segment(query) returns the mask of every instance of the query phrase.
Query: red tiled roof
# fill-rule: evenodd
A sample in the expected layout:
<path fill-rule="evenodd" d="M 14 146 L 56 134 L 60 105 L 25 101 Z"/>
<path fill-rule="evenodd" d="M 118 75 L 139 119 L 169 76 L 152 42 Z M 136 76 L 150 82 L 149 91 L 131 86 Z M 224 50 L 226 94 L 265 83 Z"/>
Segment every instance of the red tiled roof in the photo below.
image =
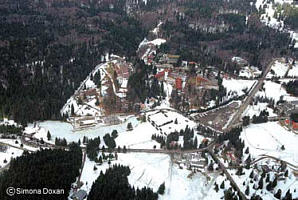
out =
<path fill-rule="evenodd" d="M 155 76 L 155 78 L 159 78 L 164 77 L 165 73 L 165 71 L 164 71 L 157 73 Z"/>
<path fill-rule="evenodd" d="M 293 120 L 292 128 L 296 130 L 298 130 L 298 122 L 294 122 Z"/>
<path fill-rule="evenodd" d="M 197 82 L 208 82 L 208 80 L 200 76 L 197 76 L 196 79 Z"/>
<path fill-rule="evenodd" d="M 177 78 L 175 79 L 175 83 L 176 89 L 177 89 L 181 90 L 182 88 L 182 79 L 181 78 Z"/>

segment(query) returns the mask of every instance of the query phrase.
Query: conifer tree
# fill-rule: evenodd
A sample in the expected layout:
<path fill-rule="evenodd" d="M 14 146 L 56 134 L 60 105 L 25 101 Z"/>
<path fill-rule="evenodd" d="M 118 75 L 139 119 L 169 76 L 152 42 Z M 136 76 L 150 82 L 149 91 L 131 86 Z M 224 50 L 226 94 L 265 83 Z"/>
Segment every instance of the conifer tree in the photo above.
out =
<path fill-rule="evenodd" d="M 51 135 L 49 130 L 47 133 L 47 139 L 50 140 L 51 140 Z"/>
<path fill-rule="evenodd" d="M 220 186 L 221 189 L 224 189 L 225 187 L 224 181 L 223 181 Z"/>
<path fill-rule="evenodd" d="M 158 190 L 158 194 L 159 194 L 163 195 L 165 191 L 165 183 L 163 183 L 159 186 Z"/>

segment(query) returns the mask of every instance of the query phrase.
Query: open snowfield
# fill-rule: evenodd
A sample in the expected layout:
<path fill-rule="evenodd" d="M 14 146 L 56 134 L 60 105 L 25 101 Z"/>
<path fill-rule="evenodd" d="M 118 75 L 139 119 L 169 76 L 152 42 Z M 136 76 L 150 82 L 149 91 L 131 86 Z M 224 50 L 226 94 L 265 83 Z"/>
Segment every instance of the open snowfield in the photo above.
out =
<path fill-rule="evenodd" d="M 0 169 L 6 165 L 10 162 L 11 158 L 15 158 L 22 155 L 23 151 L 24 150 L 22 150 L 8 146 L 7 145 L 7 150 L 4 152 L 0 152 Z M 2 162 L 6 159 L 7 163 Z"/>
<path fill-rule="evenodd" d="M 296 65 L 292 65 L 294 66 L 289 70 L 288 75 L 290 77 L 298 77 L 298 64 L 294 64 Z"/>
<path fill-rule="evenodd" d="M 281 84 L 270 81 L 264 81 L 264 86 L 265 92 L 264 90 L 256 92 L 256 96 L 266 97 L 270 99 L 272 98 L 275 102 L 275 103 L 279 100 L 282 95 L 283 97 L 283 99 L 288 101 L 297 100 L 297 97 L 290 96 L 286 91 L 285 88 L 283 88 Z"/>
<path fill-rule="evenodd" d="M 256 124 L 252 124 L 242 130 L 241 137 L 245 142 L 245 146 L 249 147 L 249 151 L 254 158 L 258 158 L 261 155 L 269 155 L 288 162 L 294 165 L 298 165 L 298 150 L 297 146 L 298 142 L 298 135 L 285 129 L 276 122 L 267 122 L 269 123 Z M 285 150 L 281 150 L 282 145 L 284 144 Z"/>
<path fill-rule="evenodd" d="M 103 137 L 106 133 L 110 133 L 114 130 L 117 130 L 119 134 L 126 131 L 127 125 L 130 121 L 132 124 L 134 128 L 138 123 L 139 123 L 136 118 L 137 117 L 132 117 L 127 120 L 127 121 L 123 123 L 118 125 L 106 126 L 95 127 L 74 132 L 71 124 L 65 122 L 55 121 L 48 121 L 40 122 L 39 125 L 40 127 L 45 129 L 47 133 L 48 129 L 49 130 L 52 137 L 51 141 L 55 141 L 56 137 L 60 138 L 64 138 L 69 142 L 76 142 L 80 139 L 82 142 L 83 137 L 86 136 L 89 138 L 94 138 L 99 136 Z"/>
<path fill-rule="evenodd" d="M 160 144 L 155 141 L 151 139 L 152 134 L 156 134 L 159 132 L 148 122 L 143 122 L 145 123 L 141 123 L 137 126 L 131 131 L 124 132 L 119 134 L 119 136 L 115 139 L 117 147 L 118 145 L 122 147 L 122 146 L 126 145 L 127 148 L 140 149 L 153 149 L 153 146 L 156 145 L 156 149 L 160 147 Z"/>
<path fill-rule="evenodd" d="M 272 67 L 270 72 L 267 74 L 266 78 L 270 78 L 274 77 L 283 78 L 285 75 L 289 67 L 289 65 L 285 63 L 277 61 L 276 61 Z"/>
<path fill-rule="evenodd" d="M 158 149 L 161 146 L 156 142 L 151 139 L 151 135 L 156 134 L 164 133 L 168 134 L 175 131 L 179 131 L 186 128 L 187 125 L 190 128 L 194 128 L 197 124 L 180 114 L 174 111 L 169 111 L 167 110 L 162 113 L 156 113 L 160 110 L 156 110 L 148 113 L 147 112 L 147 116 L 150 115 L 151 120 L 159 124 L 160 125 L 167 122 L 172 121 L 172 123 L 156 128 L 149 121 L 140 123 L 136 117 L 132 116 L 128 118 L 126 122 L 118 125 L 106 126 L 97 126 L 95 127 L 77 131 L 73 131 L 73 126 L 69 123 L 57 121 L 46 121 L 38 123 L 39 129 L 38 127 L 34 128 L 33 124 L 29 124 L 25 131 L 28 134 L 36 132 L 33 136 L 39 139 L 43 138 L 43 140 L 50 143 L 54 143 L 56 137 L 59 138 L 65 138 L 69 142 L 76 142 L 80 139 L 82 141 L 84 136 L 90 138 L 94 138 L 99 136 L 102 138 L 106 133 L 110 133 L 114 130 L 118 130 L 118 137 L 114 140 L 116 140 L 116 144 L 121 146 L 125 145 L 130 148 L 138 148 L 136 149 L 147 148 L 152 149 L 155 144 Z M 133 126 L 133 131 L 127 131 L 127 124 L 130 122 Z M 47 132 L 50 131 L 51 137 L 50 141 L 47 140 Z M 204 138 L 198 135 L 198 143 Z M 177 124 L 173 123 L 177 119 Z"/>
<path fill-rule="evenodd" d="M 273 117 L 278 115 L 274 113 L 273 114 L 273 109 L 268 107 L 267 108 L 268 103 L 259 103 L 256 105 L 248 105 L 248 106 L 245 111 L 244 111 L 242 115 L 243 117 L 245 116 L 249 116 L 251 119 L 254 115 L 258 116 L 259 115 L 261 111 L 265 110 L 268 111 L 269 115 L 269 117 Z"/>
<path fill-rule="evenodd" d="M 207 184 L 205 176 L 199 173 L 195 174 L 190 178 L 186 177 L 192 172 L 186 169 L 179 169 L 175 163 L 171 168 L 169 155 L 162 154 L 130 153 L 129 153 L 125 154 L 118 154 L 118 161 L 112 161 L 112 165 L 117 163 L 128 166 L 131 168 L 131 173 L 128 178 L 130 184 L 140 188 L 146 186 L 152 188 L 156 192 L 159 186 L 164 182 L 166 187 L 165 194 L 158 198 L 162 200 L 191 200 L 204 199 L 209 200 L 220 199 L 220 193 L 216 193 L 213 190 L 213 183 L 212 181 Z M 98 168 L 95 172 L 93 169 L 95 162 L 91 161 L 87 158 L 83 171 L 81 179 L 84 184 L 82 188 L 87 190 L 89 192 L 93 183 L 99 175 L 101 170 L 104 171 L 109 167 L 107 163 L 96 167 Z M 210 196 L 209 189 L 212 194 Z"/>
<path fill-rule="evenodd" d="M 245 80 L 227 79 L 223 79 L 223 86 L 227 89 L 227 93 L 229 97 L 240 96 L 244 94 L 243 90 L 247 90 L 248 91 L 253 85 L 256 81 L 252 80 Z M 232 94 L 233 93 L 235 94 Z"/>

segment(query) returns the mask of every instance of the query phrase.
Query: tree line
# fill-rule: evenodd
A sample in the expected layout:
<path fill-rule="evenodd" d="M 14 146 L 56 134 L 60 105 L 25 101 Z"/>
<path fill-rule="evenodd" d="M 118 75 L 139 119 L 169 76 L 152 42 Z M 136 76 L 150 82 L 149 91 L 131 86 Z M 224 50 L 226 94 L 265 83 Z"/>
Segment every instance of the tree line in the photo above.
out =
<path fill-rule="evenodd" d="M 120 199 L 125 200 L 139 200 L 143 199 L 158 200 L 158 194 L 154 192 L 151 188 L 146 187 L 140 188 L 135 189 L 134 187 L 130 185 L 128 181 L 128 177 L 131 172 L 129 167 L 121 165 L 113 165 L 111 168 L 107 169 L 105 173 L 101 172 L 99 176 L 93 184 L 91 188 L 90 192 L 88 196 L 88 200 L 116 200 Z"/>
<path fill-rule="evenodd" d="M 78 145 L 73 143 L 74 144 L 69 145 L 69 151 L 59 149 L 52 150 L 48 149 L 39 151 L 32 153 L 24 152 L 22 156 L 16 158 L 11 160 L 9 169 L 0 175 L 0 198 L 3 200 L 20 199 L 24 199 L 28 198 L 28 195 L 22 194 L 11 197 L 6 194 L 6 189 L 11 186 L 16 188 L 33 189 L 41 189 L 45 188 L 56 189 L 63 189 L 64 193 L 56 196 L 48 194 L 46 195 L 42 195 L 34 194 L 30 195 L 30 199 L 34 199 L 39 200 L 41 197 L 46 200 L 57 198 L 67 200 L 70 190 L 71 184 L 75 182 L 76 178 L 79 174 L 79 170 L 82 163 L 82 152 Z"/>

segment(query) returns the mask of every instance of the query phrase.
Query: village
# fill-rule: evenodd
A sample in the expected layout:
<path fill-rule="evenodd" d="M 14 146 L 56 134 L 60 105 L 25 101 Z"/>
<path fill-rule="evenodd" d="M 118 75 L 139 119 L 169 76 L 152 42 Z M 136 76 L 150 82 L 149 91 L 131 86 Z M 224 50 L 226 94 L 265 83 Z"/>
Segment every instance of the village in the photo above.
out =
<path fill-rule="evenodd" d="M 214 139 L 224 133 L 235 115 L 256 86 L 256 80 L 231 77 L 227 74 L 220 73 L 228 94 L 223 98 L 227 101 L 216 105 L 215 100 L 208 100 L 207 94 L 200 98 L 201 93 L 219 89 L 217 77 L 219 72 L 211 67 L 201 71 L 199 64 L 191 62 L 181 61 L 181 65 L 177 66 L 179 62 L 179 55 L 172 55 L 164 54 L 159 56 L 147 55 L 148 60 L 152 59 L 151 65 L 157 69 L 154 78 L 163 83 L 166 96 L 160 100 L 152 98 L 148 102 L 131 105 L 126 98 L 128 78 L 133 71 L 133 67 L 122 58 L 110 55 L 110 60 L 97 66 L 63 108 L 62 112 L 67 118 L 67 122 L 60 125 L 66 127 L 55 133 L 54 122 L 42 122 L 25 130 L 25 137 L 13 140 L 3 139 L 0 150 L 6 160 L 2 169 L 6 169 L 11 158 L 19 156 L 25 148 L 34 151 L 40 148 L 55 148 L 54 138 L 61 137 L 67 138 L 67 142 L 83 140 L 83 136 L 93 137 L 102 136 L 113 127 L 120 133 L 116 140 L 117 146 L 126 146 L 128 154 L 118 152 L 119 160 L 110 160 L 114 163 L 128 163 L 126 159 L 133 160 L 138 160 L 132 181 L 141 180 L 139 184 L 148 184 L 147 176 L 156 168 L 149 171 L 142 167 L 143 154 L 150 155 L 145 162 L 152 162 L 153 166 L 159 167 L 156 162 L 149 159 L 165 159 L 164 164 L 169 165 L 169 171 L 165 172 L 169 177 L 173 176 L 173 180 L 165 178 L 169 188 L 172 182 L 181 177 L 174 173 L 184 172 L 185 182 L 195 180 L 199 177 L 205 187 L 211 184 L 224 182 L 229 184 L 233 180 L 244 191 L 241 185 L 243 180 L 236 177 L 238 167 L 243 167 L 243 161 L 239 157 L 236 148 L 222 144 L 215 144 Z M 266 84 L 272 84 L 281 91 L 286 91 L 281 84 L 273 83 L 270 76 L 253 97 L 253 101 L 249 103 L 239 119 L 238 125 L 245 123 L 244 117 L 249 115 L 249 126 L 242 131 L 240 137 L 245 141 L 245 149 L 250 149 L 252 163 L 257 163 L 257 169 L 244 171 L 246 177 L 251 173 L 258 173 L 262 172 L 281 174 L 279 181 L 284 182 L 279 188 L 286 187 L 294 180 L 295 175 L 288 179 L 283 177 L 285 169 L 283 162 L 287 163 L 292 173 L 297 175 L 297 168 L 296 151 L 292 141 L 296 141 L 298 124 L 296 115 L 298 106 L 296 98 L 283 92 L 277 96 L 271 96 L 275 99 L 286 98 L 276 103 L 273 110 L 269 103 L 253 103 L 265 93 L 265 97 L 270 97 Z M 91 188 L 86 184 L 95 180 L 87 175 L 91 173 L 98 174 L 94 167 L 104 169 L 110 166 L 106 163 L 101 165 L 86 158 L 79 183 L 73 187 L 70 198 L 84 200 Z M 180 135 L 177 140 L 173 140 L 169 145 L 172 150 L 162 147 L 152 135 L 166 138 L 174 132 L 180 132 L 187 127 L 194 130 L 194 136 L 197 140 L 198 149 L 183 150 L 186 140 Z M 173 91 L 177 94 L 187 98 L 188 106 L 177 105 L 171 100 Z M 264 110 L 268 110 L 267 121 L 258 124 L 253 120 Z M 280 134 L 284 135 L 284 140 L 276 139 L 278 136 L 272 134 L 272 130 L 267 128 L 268 124 L 278 130 Z M 224 167 L 233 178 L 225 181 L 219 175 Z M 262 136 L 265 140 L 256 140 L 256 130 L 262 130 Z M 194 75 L 188 72 L 193 68 L 201 72 Z M 235 82 L 242 86 L 236 91 L 232 86 Z M 52 139 L 46 138 L 47 131 L 51 131 Z M 7 125 L 14 122 L 6 120 L 2 122 Z M 170 158 L 161 157 L 161 154 L 169 154 Z M 282 163 L 278 155 L 284 155 Z M 157 183 L 152 183 L 152 187 L 157 187 Z M 131 129 L 126 128 L 132 122 Z M 245 153 L 244 160 L 249 160 Z M 269 146 L 264 144 L 267 140 Z M 242 69 L 249 67 L 244 65 Z M 218 195 L 212 191 L 212 195 Z"/>
<path fill-rule="evenodd" d="M 147 81 L 157 81 L 162 92 L 160 96 L 148 98 L 143 102 L 133 102 L 128 99 L 130 77 L 138 71 L 133 64 L 124 57 L 108 54 L 102 56 L 102 62 L 94 68 L 61 109 L 61 115 L 65 121 L 54 121 L 36 122 L 25 127 L 20 136 L 0 139 L 0 154 L 4 159 L 0 171 L 7 169 L 11 159 L 20 156 L 23 151 L 35 152 L 40 149 L 55 148 L 67 149 L 67 143 L 78 142 L 83 152 L 83 163 L 80 173 L 71 189 L 69 199 L 83 200 L 87 197 L 92 183 L 96 180 L 101 170 L 106 170 L 112 164 L 126 164 L 132 167 L 132 175 L 128 178 L 138 186 L 148 185 L 156 189 L 164 180 L 169 194 L 164 199 L 176 198 L 169 192 L 171 187 L 180 190 L 174 185 L 181 181 L 181 194 L 186 195 L 193 193 L 201 197 L 206 196 L 205 187 L 210 193 L 210 198 L 218 199 L 225 194 L 209 188 L 227 188 L 232 185 L 244 199 L 250 197 L 243 186 L 248 184 L 248 177 L 257 183 L 261 173 L 276 173 L 281 184 L 277 187 L 286 192 L 285 188 L 290 188 L 296 197 L 298 193 L 293 190 L 297 185 L 295 181 L 298 174 L 298 165 L 296 144 L 298 131 L 298 98 L 288 92 L 288 83 L 298 79 L 298 66 L 292 58 L 275 58 L 263 71 L 239 56 L 232 57 L 231 62 L 237 69 L 235 73 L 224 72 L 213 66 L 203 66 L 198 62 L 182 59 L 180 55 L 159 50 L 166 40 L 159 37 L 160 22 L 151 32 L 151 40 L 145 39 L 141 42 L 136 54 L 152 72 Z M 104 141 L 102 147 L 98 146 L 100 155 L 93 161 L 86 155 L 87 141 L 101 137 Z M 112 149 L 105 138 L 111 135 L 116 146 Z M 13 121 L 5 119 L 0 125 L 14 125 Z M 194 182 L 199 184 L 203 190 L 193 189 Z M 253 187 L 245 186 L 259 194 L 255 183 Z M 289 178 L 284 177 L 286 169 L 292 174 Z M 265 192 L 269 197 L 273 196 L 273 191 Z M 194 24 L 193 28 L 205 29 Z M 225 25 L 217 27 L 221 30 L 225 28 Z M 238 136 L 232 137 L 236 129 Z M 99 158 L 106 157 L 99 163 Z M 225 137 L 231 137 L 229 142 Z M 251 173 L 256 174 L 252 179 Z M 152 176 L 156 172 L 159 176 Z"/>

